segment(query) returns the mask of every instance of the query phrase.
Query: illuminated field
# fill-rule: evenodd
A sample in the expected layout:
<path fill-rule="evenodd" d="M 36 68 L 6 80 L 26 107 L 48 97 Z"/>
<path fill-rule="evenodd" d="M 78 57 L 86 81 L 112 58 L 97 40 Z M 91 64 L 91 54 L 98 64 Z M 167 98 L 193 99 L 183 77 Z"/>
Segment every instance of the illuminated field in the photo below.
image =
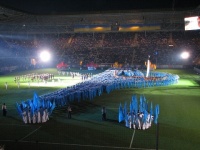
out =
<path fill-rule="evenodd" d="M 34 82 L 30 83 L 30 88 L 33 87 L 56 87 L 65 88 L 65 87 L 74 85 L 78 83 L 82 82 L 82 80 L 80 76 L 78 77 L 73 77 L 75 78 L 69 77 L 55 77 L 54 80 L 45 82 Z M 19 85 L 21 85 L 29 87 L 29 83 L 25 82 L 27 83 L 22 83 Z"/>
<path fill-rule="evenodd" d="M 75 102 L 71 103 L 72 109 L 72 120 L 66 118 L 66 107 L 58 108 L 55 109 L 49 121 L 43 124 L 28 125 L 24 125 L 16 110 L 15 103 L 32 98 L 35 91 L 40 95 L 52 92 L 61 88 L 81 82 L 81 78 L 77 77 L 73 79 L 70 77 L 59 76 L 55 69 L 35 70 L 33 71 L 39 73 L 49 72 L 55 74 L 55 82 L 42 83 L 39 87 L 36 82 L 31 84 L 30 89 L 27 82 L 20 84 L 20 88 L 13 82 L 14 76 L 28 73 L 32 73 L 32 71 L 15 73 L 0 77 L 0 103 L 6 102 L 8 110 L 8 116 L 6 117 L 0 116 L 0 123 L 1 131 L 0 144 L 6 145 L 6 149 L 27 149 L 31 150 L 46 149 L 50 150 L 57 149 L 61 150 L 68 149 L 100 150 L 123 149 L 155 149 L 156 137 L 156 126 L 154 125 L 149 129 L 144 131 L 140 130 L 132 130 L 128 128 L 125 128 L 124 123 L 118 123 L 118 112 L 119 104 L 125 102 L 129 103 L 133 94 L 143 94 L 147 100 L 160 105 L 159 126 L 159 149 L 182 149 L 199 149 L 200 145 L 199 140 L 200 130 L 199 126 L 200 122 L 199 118 L 200 110 L 200 91 L 200 77 L 191 70 L 180 70 L 176 69 L 170 70 L 157 70 L 157 71 L 174 73 L 179 75 L 180 77 L 179 83 L 175 85 L 146 88 L 134 88 L 122 89 L 114 91 L 109 94 L 104 93 L 102 96 L 97 97 L 92 100 L 86 100 L 79 102 Z M 101 121 L 101 109 L 103 105 L 107 108 L 107 121 Z M 8 90 L 5 89 L 4 82 L 8 82 Z M 97 70 L 92 72 L 94 74 L 101 72 Z M 81 73 L 86 73 L 89 71 L 81 71 Z M 62 83 L 58 82 L 59 77 Z"/>
<path fill-rule="evenodd" d="M 198 85 L 195 81 L 187 79 L 180 79 L 177 85 L 184 86 L 198 86 Z"/>

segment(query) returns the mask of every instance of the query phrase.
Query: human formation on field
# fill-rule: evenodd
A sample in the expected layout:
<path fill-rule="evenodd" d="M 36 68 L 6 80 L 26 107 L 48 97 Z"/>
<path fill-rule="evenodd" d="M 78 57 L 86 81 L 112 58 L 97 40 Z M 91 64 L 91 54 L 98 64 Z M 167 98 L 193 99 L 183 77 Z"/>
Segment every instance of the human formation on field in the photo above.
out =
<path fill-rule="evenodd" d="M 147 101 L 144 95 L 140 95 L 140 99 L 138 103 L 137 96 L 135 95 L 133 95 L 131 101 L 130 100 L 129 110 L 127 107 L 127 103 L 124 104 L 124 108 L 120 103 L 119 110 L 119 114 L 118 119 L 119 123 L 124 122 L 126 127 L 136 129 L 145 130 L 151 127 L 153 120 L 156 125 L 158 122 L 158 117 L 160 112 L 159 105 L 155 105 L 155 108 L 153 108 L 153 104 L 151 101 L 151 103 Z"/>
<path fill-rule="evenodd" d="M 16 105 L 18 106 L 22 104 L 24 109 L 27 105 L 31 110 L 31 118 L 33 118 L 35 112 L 38 112 L 42 107 L 42 111 L 40 111 L 40 117 L 42 113 L 43 114 L 48 114 L 48 117 L 43 117 L 48 119 L 52 112 L 55 107 L 63 107 L 75 101 L 79 102 L 82 100 L 88 100 L 86 99 L 93 100 L 97 96 L 101 96 L 103 92 L 109 93 L 114 90 L 117 90 L 125 88 L 146 88 L 158 86 L 165 86 L 178 83 L 179 76 L 177 75 L 161 72 L 163 73 L 157 72 L 151 72 L 148 78 L 144 76 L 144 73 L 138 70 L 122 69 L 111 68 L 101 73 L 94 75 L 88 79 L 81 82 L 75 85 L 69 87 L 63 88 L 57 91 L 39 96 L 34 96 L 34 98 L 21 103 Z M 20 114 L 24 111 L 18 107 L 18 113 Z M 46 113 L 43 110 L 47 109 Z M 149 116 L 146 113 L 145 116 Z M 34 107 L 31 106 L 34 105 Z"/>

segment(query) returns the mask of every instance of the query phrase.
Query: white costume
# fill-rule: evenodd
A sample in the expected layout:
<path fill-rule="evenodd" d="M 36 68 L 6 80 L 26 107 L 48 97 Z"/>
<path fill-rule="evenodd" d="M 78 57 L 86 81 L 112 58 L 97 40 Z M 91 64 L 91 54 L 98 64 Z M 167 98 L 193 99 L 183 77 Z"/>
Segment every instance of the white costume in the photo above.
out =
<path fill-rule="evenodd" d="M 19 89 L 20 86 L 20 83 L 18 81 L 17 85 Z"/>
<path fill-rule="evenodd" d="M 136 117 L 137 116 L 133 115 L 133 128 L 136 129 Z"/>
<path fill-rule="evenodd" d="M 47 118 L 45 118 L 47 122 L 49 119 L 49 115 L 47 109 L 45 109 L 46 114 L 45 112 L 46 115 L 45 117 Z"/>
<path fill-rule="evenodd" d="M 30 124 L 31 122 L 31 115 L 29 110 L 28 112 L 28 120 Z"/>
<path fill-rule="evenodd" d="M 36 122 L 36 114 L 34 112 L 33 117 L 33 124 L 37 123 Z"/>
<path fill-rule="evenodd" d="M 25 124 L 27 124 L 27 116 L 26 111 L 23 111 L 22 113 L 22 117 Z"/>
<path fill-rule="evenodd" d="M 7 81 L 5 84 L 6 89 L 7 91 L 8 86 Z"/>
<path fill-rule="evenodd" d="M 47 111 L 43 110 L 42 123 L 46 122 L 46 112 Z"/>
<path fill-rule="evenodd" d="M 144 122 L 142 126 L 142 129 L 145 130 L 146 128 L 146 122 Z"/>
<path fill-rule="evenodd" d="M 37 123 L 41 123 L 41 118 L 40 111 L 38 111 L 37 114 Z"/>
<path fill-rule="evenodd" d="M 128 116 L 129 128 L 132 128 L 132 119 L 130 113 Z"/>

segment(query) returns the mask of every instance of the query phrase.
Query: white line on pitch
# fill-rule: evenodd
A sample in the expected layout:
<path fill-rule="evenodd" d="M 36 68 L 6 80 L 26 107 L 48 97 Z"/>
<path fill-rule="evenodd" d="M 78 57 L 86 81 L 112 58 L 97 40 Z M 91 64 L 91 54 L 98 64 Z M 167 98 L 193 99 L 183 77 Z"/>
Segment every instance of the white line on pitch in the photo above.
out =
<path fill-rule="evenodd" d="M 121 147 L 109 146 L 95 145 L 89 145 L 75 144 L 60 143 L 54 143 L 50 142 L 52 143 L 46 142 L 37 142 L 40 144 L 45 144 L 54 145 L 58 145 L 73 146 L 85 147 L 89 147 L 104 148 L 119 149 L 131 149 L 136 150 L 134 149 L 141 150 L 156 150 L 154 149 L 139 148 L 135 148 Z M 35 141 L 19 141 L 22 142 L 30 142 L 35 143 Z"/>
<path fill-rule="evenodd" d="M 14 124 L 10 123 L 12 124 L 1 123 L 0 126 L 20 126 L 27 127 L 31 127 L 31 126 L 24 124 Z"/>
<path fill-rule="evenodd" d="M 135 129 L 134 129 L 132 137 L 129 148 L 133 147 L 132 146 L 133 141 L 135 133 Z"/>
<path fill-rule="evenodd" d="M 27 135 L 18 141 L 21 141 L 29 136 L 41 128 L 41 126 L 39 127 Z"/>
<path fill-rule="evenodd" d="M 108 146 L 94 145 L 88 145 L 74 144 L 60 143 L 41 142 L 38 141 L 38 144 L 45 144 L 54 145 L 58 145 L 73 146 L 86 147 L 90 147 L 103 148 L 118 149 L 125 149 L 140 150 L 156 150 L 154 149 L 140 148 L 134 148 L 122 147 Z M 36 141 L 19 141 L 17 142 L 25 143 L 36 143 Z M 2 142 L 16 142 L 15 140 L 0 140 Z"/>

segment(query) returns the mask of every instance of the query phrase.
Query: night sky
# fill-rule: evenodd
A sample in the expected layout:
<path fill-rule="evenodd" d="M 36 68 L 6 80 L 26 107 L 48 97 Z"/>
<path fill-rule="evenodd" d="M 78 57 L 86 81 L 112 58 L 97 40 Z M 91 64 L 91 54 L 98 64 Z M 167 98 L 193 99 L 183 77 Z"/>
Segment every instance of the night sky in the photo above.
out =
<path fill-rule="evenodd" d="M 0 5 L 30 13 L 37 14 L 63 14 L 77 12 L 84 12 L 99 11 L 103 11 L 128 10 L 149 9 L 170 9 L 174 8 L 174 10 L 194 8 L 198 7 L 200 4 L 199 0 L 0 0 Z"/>

